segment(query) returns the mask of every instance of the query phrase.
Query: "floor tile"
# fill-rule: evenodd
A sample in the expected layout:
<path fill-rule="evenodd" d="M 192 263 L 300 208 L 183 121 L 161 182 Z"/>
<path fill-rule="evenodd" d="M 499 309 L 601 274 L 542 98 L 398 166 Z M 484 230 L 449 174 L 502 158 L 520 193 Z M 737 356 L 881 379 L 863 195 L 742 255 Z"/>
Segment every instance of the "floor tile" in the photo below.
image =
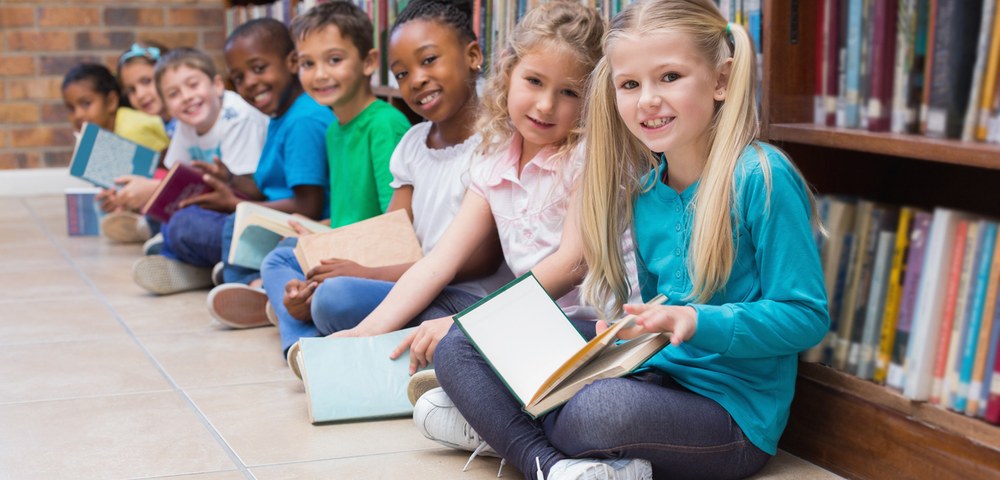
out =
<path fill-rule="evenodd" d="M 205 292 L 186 292 L 174 295 L 156 296 L 141 293 L 125 294 L 129 289 L 123 288 L 116 291 L 117 294 L 103 294 L 104 285 L 101 285 L 102 295 L 106 296 L 110 305 L 129 328 L 138 335 L 169 333 L 183 333 L 214 331 L 222 335 L 230 332 L 222 330 L 222 326 L 212 319 L 207 309 Z"/>
<path fill-rule="evenodd" d="M 234 464 L 186 403 L 174 391 L 163 393 L 97 397 L 80 399 L 0 405 L 0 461 L 5 479 L 38 479 L 71 478 L 76 480 L 122 478 L 137 478 L 228 470 L 234 468 Z"/>
<path fill-rule="evenodd" d="M 168 390 L 171 386 L 152 362 L 139 348 L 132 339 L 123 336 L 117 339 L 13 345 L 4 346 L 0 351 L 0 385 L 6 385 L 0 392 L 0 403 L 21 402 L 40 400 Z"/>
<path fill-rule="evenodd" d="M 435 449 L 426 451 L 375 455 L 332 460 L 252 468 L 251 471 L 258 480 L 291 480 L 312 478 L 363 479 L 383 479 L 432 480 L 453 478 L 463 480 L 496 480 L 500 464 L 499 459 L 487 457 L 477 457 L 470 465 L 467 471 L 461 471 L 471 453 L 445 449 Z M 516 479 L 521 477 L 520 472 L 506 464 L 502 469 L 503 479 Z"/>
<path fill-rule="evenodd" d="M 421 436 L 409 418 L 377 421 L 320 425 L 310 425 L 302 384 L 296 380 L 281 382 L 188 390 L 189 395 L 246 465 L 253 466 L 398 452 L 432 449 L 439 446 Z"/>
<path fill-rule="evenodd" d="M 0 323 L 0 345 L 99 339 L 113 337 L 123 337 L 126 333 L 108 305 L 91 295 L 82 296 L 10 301 L 0 303 L 1 318 Z"/>
<path fill-rule="evenodd" d="M 180 475 L 175 475 L 151 477 L 141 480 L 227 480 L 246 480 L 251 477 L 248 477 L 236 470 L 230 470 L 232 471 L 214 472 Z"/>
<path fill-rule="evenodd" d="M 0 268 L 0 302 L 10 300 L 56 298 L 89 294 L 94 293 L 89 284 L 84 281 L 76 270 L 60 257 L 53 257 L 59 260 L 38 264 L 5 263 L 4 268 Z"/>
<path fill-rule="evenodd" d="M 157 360 L 181 388 L 188 388 L 287 380 L 293 377 L 281 353 L 277 329 L 271 327 L 242 330 L 230 330 L 216 323 L 213 331 L 204 331 L 180 334 L 151 335 L 142 337 L 143 342 Z"/>

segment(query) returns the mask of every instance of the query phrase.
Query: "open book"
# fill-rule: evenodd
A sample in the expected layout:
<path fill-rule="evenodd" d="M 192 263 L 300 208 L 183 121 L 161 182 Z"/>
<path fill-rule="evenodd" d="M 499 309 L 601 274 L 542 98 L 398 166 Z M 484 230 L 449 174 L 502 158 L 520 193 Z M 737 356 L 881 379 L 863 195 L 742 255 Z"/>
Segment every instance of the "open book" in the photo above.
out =
<path fill-rule="evenodd" d="M 454 317 L 455 322 L 523 406 L 525 412 L 536 417 L 563 404 L 586 385 L 600 379 L 624 376 L 638 367 L 667 344 L 670 338 L 667 333 L 649 333 L 623 343 L 614 342 L 618 332 L 635 324 L 635 316 L 625 317 L 587 343 L 533 275 L 529 272 Z M 648 303 L 658 305 L 667 299 L 660 294 Z"/>
<path fill-rule="evenodd" d="M 335 258 L 349 260 L 368 267 L 386 266 L 414 262 L 422 258 L 422 250 L 409 217 L 404 209 L 400 209 L 328 231 L 301 237 L 295 248 L 295 253 L 303 272 L 308 272 L 324 259 Z"/>
<path fill-rule="evenodd" d="M 389 359 L 389 353 L 416 327 L 380 335 L 367 337 L 334 337 L 304 338 L 299 340 L 301 354 L 300 365 L 307 398 L 311 423 L 317 423 L 365 419 L 399 417 L 411 415 L 413 408 L 408 399 L 406 392 L 409 381 L 409 351 L 395 360 Z"/>
<path fill-rule="evenodd" d="M 228 258 L 228 263 L 254 269 L 259 269 L 264 258 L 285 237 L 298 237 L 297 232 L 288 224 L 289 220 L 293 220 L 299 223 L 312 232 L 320 232 L 332 230 L 329 226 L 308 219 L 300 216 L 296 216 L 249 202 L 241 202 L 236 206 L 233 236 Z"/>
<path fill-rule="evenodd" d="M 151 178 L 158 164 L 158 153 L 154 151 L 106 130 L 93 123 L 84 123 L 73 154 L 69 170 L 70 174 L 98 186 L 110 189 L 115 187 L 114 179 L 126 175 L 137 175 Z"/>

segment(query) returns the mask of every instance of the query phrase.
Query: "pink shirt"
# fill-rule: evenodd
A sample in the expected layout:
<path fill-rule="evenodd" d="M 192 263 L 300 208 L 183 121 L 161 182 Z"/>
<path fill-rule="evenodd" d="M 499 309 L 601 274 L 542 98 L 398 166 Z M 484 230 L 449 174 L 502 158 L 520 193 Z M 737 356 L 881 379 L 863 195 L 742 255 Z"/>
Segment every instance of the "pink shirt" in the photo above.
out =
<path fill-rule="evenodd" d="M 558 249 L 570 200 L 577 187 L 584 161 L 582 143 L 566 155 L 556 155 L 553 148 L 543 149 L 525 165 L 519 177 L 517 172 L 522 142 L 520 135 L 515 135 L 507 149 L 486 156 L 478 155 L 474 157 L 471 169 L 470 191 L 484 198 L 489 204 L 496 223 L 506 263 L 515 277 L 526 273 L 542 260 Z M 596 318 L 595 312 L 582 304 L 577 287 L 556 302 L 570 318 Z"/>

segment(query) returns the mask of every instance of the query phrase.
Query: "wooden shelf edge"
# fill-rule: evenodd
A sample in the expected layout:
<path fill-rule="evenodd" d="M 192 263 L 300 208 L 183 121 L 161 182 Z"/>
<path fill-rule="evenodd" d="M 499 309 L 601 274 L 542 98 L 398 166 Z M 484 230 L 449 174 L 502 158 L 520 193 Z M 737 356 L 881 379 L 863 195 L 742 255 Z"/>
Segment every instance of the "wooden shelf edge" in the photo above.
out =
<path fill-rule="evenodd" d="M 787 142 L 912 158 L 935 162 L 991 169 L 1000 169 L 1000 145 L 923 137 L 916 135 L 871 132 L 854 129 L 836 128 L 805 123 L 789 123 L 768 125 L 766 136 L 770 142 Z"/>

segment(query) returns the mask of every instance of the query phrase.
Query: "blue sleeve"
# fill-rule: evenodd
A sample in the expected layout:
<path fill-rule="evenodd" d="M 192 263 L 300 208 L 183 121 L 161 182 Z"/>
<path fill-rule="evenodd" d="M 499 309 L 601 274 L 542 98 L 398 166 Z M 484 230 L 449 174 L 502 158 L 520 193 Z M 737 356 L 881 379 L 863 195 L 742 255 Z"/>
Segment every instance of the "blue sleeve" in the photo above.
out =
<path fill-rule="evenodd" d="M 699 314 L 696 333 L 689 341 L 694 346 L 724 355 L 741 358 L 758 358 L 794 354 L 810 348 L 823 338 L 830 325 L 822 271 L 810 223 L 811 209 L 805 185 L 798 173 L 776 153 L 769 156 L 771 167 L 771 188 L 769 201 L 767 187 L 759 167 L 747 177 L 738 204 L 754 250 L 760 293 L 759 298 L 751 301 L 713 305 L 692 304 Z"/>
<path fill-rule="evenodd" d="M 304 185 L 327 187 L 329 179 L 326 143 L 326 133 L 329 123 L 317 118 L 305 116 L 297 117 L 286 129 L 287 137 L 283 143 L 283 165 L 288 188 Z"/>

